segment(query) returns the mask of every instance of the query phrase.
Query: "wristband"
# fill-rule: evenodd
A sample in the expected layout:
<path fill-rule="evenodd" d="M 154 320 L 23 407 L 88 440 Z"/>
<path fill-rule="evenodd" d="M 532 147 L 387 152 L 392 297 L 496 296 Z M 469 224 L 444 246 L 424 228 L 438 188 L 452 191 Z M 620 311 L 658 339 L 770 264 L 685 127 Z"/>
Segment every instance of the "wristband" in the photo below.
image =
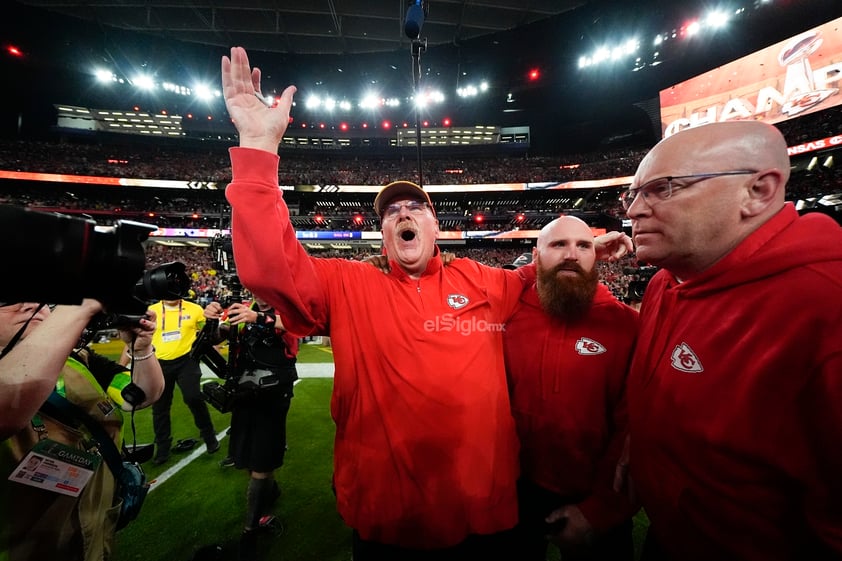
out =
<path fill-rule="evenodd" d="M 147 355 L 137 356 L 132 355 L 129 348 L 126 349 L 126 355 L 134 362 L 142 361 L 151 358 L 155 353 L 155 349 L 153 345 L 150 351 Z"/>

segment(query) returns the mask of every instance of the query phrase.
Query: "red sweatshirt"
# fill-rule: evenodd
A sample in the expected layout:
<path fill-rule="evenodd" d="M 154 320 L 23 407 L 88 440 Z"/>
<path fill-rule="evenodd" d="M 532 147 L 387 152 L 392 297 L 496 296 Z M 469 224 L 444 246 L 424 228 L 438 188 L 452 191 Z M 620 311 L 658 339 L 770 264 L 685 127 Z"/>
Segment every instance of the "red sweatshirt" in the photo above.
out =
<path fill-rule="evenodd" d="M 565 322 L 542 311 L 535 285 L 523 294 L 519 309 L 507 324 L 504 337 L 506 362 L 512 404 L 521 445 L 521 468 L 524 476 L 540 486 L 561 495 L 586 497 L 578 506 L 596 530 L 607 530 L 630 518 L 636 512 L 625 495 L 612 491 L 615 468 L 620 456 L 627 429 L 627 412 L 625 398 L 625 381 L 637 332 L 637 312 L 616 300 L 605 286 L 599 284 L 592 308 L 584 318 L 574 323 Z"/>
<path fill-rule="evenodd" d="M 511 528 L 516 522 L 517 440 L 507 392 L 502 347 L 502 327 L 513 311 L 526 281 L 515 271 L 491 268 L 463 258 L 444 268 L 436 254 L 419 280 L 410 279 L 393 261 L 390 275 L 364 262 L 309 257 L 296 239 L 277 181 L 278 156 L 266 152 L 231 148 L 233 180 L 225 193 L 233 208 L 233 243 L 238 272 L 243 284 L 275 307 L 290 332 L 330 334 L 335 358 L 335 375 L 331 409 L 336 428 L 334 463 L 338 510 L 346 523 L 360 532 L 362 538 L 404 547 L 432 549 L 453 546 L 470 534 L 487 534 Z"/>
<path fill-rule="evenodd" d="M 842 558 L 842 229 L 828 217 L 814 214 L 800 218 L 790 203 L 778 214 L 702 275 L 679 284 L 670 273 L 661 270 L 648 285 L 641 311 L 641 330 L 628 385 L 632 477 L 658 540 L 671 558 L 684 561 L 726 559 L 763 561 Z"/>

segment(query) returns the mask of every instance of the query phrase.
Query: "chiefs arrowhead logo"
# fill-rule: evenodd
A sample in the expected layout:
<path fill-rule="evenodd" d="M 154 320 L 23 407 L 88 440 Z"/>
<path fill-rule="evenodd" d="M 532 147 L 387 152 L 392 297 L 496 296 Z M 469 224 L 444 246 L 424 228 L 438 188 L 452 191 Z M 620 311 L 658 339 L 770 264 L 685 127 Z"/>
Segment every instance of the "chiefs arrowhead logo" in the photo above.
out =
<path fill-rule="evenodd" d="M 466 296 L 458 294 L 450 294 L 447 298 L 447 303 L 452 309 L 457 310 L 462 308 L 466 306 L 469 302 L 469 300 Z"/>
<path fill-rule="evenodd" d="M 582 336 L 576 343 L 575 348 L 578 354 L 583 355 L 595 355 L 604 353 L 607 349 L 599 343 L 591 339 Z"/>
<path fill-rule="evenodd" d="M 671 363 L 674 368 L 680 371 L 688 373 L 702 373 L 704 369 L 694 351 L 686 343 L 682 343 L 676 346 L 671 355 Z"/>

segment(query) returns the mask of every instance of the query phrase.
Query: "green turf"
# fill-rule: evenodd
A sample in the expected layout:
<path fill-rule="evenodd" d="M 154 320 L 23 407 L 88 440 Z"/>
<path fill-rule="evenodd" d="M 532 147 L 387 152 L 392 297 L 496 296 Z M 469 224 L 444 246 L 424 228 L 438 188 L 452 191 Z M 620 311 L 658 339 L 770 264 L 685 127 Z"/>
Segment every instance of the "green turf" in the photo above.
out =
<path fill-rule="evenodd" d="M 283 493 L 275 509 L 285 531 L 276 537 L 264 536 L 260 543 L 265 559 L 292 559 L 304 561 L 345 561 L 350 559 L 350 533 L 337 514 L 331 489 L 333 424 L 328 411 L 332 379 L 310 378 L 297 383 L 288 421 L 288 450 L 285 465 L 275 473 Z M 224 439 L 222 450 L 213 456 L 203 454 L 186 468 L 151 492 L 138 519 L 118 533 L 116 561 L 135 560 L 188 560 L 202 547 L 225 543 L 230 550 L 243 527 L 247 478 L 246 472 L 219 467 L 218 462 L 224 455 L 228 443 Z M 190 437 L 195 431 L 189 413 L 177 395 L 173 408 L 174 434 L 181 426 Z M 151 415 L 143 411 L 136 415 L 138 435 L 151 433 Z M 178 460 L 178 454 L 164 467 L 144 466 L 152 479 Z M 218 431 L 228 425 L 218 421 L 228 417 L 217 414 L 213 417 Z"/>

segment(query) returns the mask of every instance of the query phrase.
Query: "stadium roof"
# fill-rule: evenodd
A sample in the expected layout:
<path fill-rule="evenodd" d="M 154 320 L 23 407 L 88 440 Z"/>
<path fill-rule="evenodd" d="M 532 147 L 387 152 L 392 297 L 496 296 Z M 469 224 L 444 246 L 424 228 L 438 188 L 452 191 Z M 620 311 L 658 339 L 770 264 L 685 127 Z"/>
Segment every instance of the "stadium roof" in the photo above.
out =
<path fill-rule="evenodd" d="M 218 46 L 247 45 L 254 50 L 301 54 L 354 54 L 397 50 L 410 44 L 404 32 L 405 14 L 410 3 L 406 0 L 185 0 L 24 0 L 24 3 L 126 30 L 159 33 L 185 41 Z M 457 44 L 465 40 L 515 28 L 561 14 L 585 4 L 584 0 L 432 0 L 422 29 L 429 45 Z"/>

